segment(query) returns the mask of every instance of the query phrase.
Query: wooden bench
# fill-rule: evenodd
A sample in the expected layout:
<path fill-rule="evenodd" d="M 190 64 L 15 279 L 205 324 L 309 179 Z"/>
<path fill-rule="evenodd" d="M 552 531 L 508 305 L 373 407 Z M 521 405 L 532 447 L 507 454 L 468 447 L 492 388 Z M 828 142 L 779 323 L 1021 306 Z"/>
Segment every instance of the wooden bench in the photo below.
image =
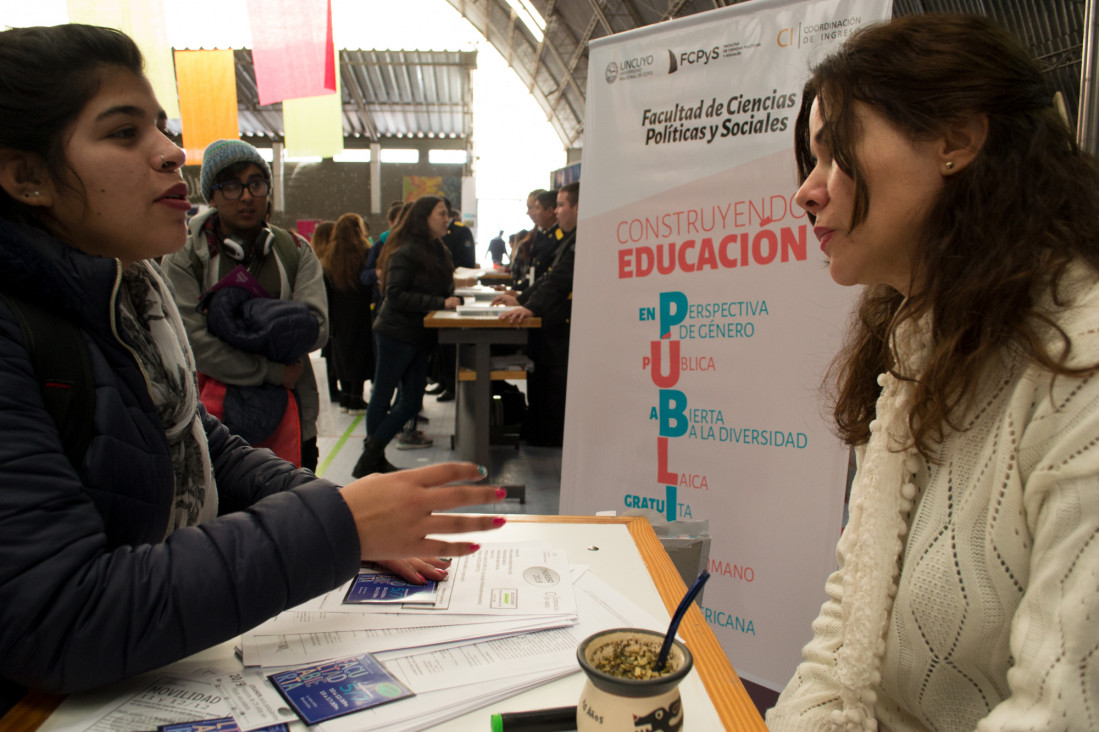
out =
<path fill-rule="evenodd" d="M 524 370 L 492 370 L 489 372 L 491 381 L 512 380 L 525 380 L 528 373 Z M 462 382 L 477 381 L 477 375 L 475 369 L 464 367 L 459 367 L 458 372 L 458 380 Z"/>

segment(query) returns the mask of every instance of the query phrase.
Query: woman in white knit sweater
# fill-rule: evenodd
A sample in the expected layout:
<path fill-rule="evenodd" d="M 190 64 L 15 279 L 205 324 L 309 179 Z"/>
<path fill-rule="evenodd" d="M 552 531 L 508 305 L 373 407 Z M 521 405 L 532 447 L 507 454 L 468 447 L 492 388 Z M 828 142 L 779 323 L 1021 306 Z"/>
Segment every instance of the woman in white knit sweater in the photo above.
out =
<path fill-rule="evenodd" d="M 767 720 L 771 730 L 1099 730 L 1099 272 L 1099 167 L 1077 148 L 1028 54 L 1013 38 L 985 19 L 954 16 L 910 16 L 858 32 L 812 72 L 796 128 L 800 204 L 809 212 L 835 282 L 866 287 L 848 342 L 835 363 L 835 425 L 860 459 L 851 497 L 851 518 L 837 549 L 839 564 L 801 664 Z"/>

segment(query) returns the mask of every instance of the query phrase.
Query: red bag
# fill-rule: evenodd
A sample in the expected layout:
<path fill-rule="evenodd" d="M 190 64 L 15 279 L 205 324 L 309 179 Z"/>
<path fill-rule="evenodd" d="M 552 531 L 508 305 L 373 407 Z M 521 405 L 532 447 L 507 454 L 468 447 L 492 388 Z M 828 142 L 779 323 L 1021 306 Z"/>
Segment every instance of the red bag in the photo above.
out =
<path fill-rule="evenodd" d="M 253 447 L 268 448 L 278 456 L 298 467 L 301 467 L 301 435 L 299 411 L 294 395 L 291 391 L 288 396 L 286 409 L 276 430 L 265 440 Z M 203 373 L 198 373 L 199 397 L 208 412 L 219 419 L 223 419 L 226 385 L 218 380 Z"/>

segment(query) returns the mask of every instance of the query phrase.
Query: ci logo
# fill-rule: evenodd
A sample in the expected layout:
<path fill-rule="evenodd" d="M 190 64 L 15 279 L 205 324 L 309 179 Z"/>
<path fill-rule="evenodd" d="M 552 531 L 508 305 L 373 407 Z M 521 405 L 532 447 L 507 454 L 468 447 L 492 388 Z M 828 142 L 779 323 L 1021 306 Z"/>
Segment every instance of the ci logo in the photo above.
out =
<path fill-rule="evenodd" d="M 784 48 L 794 46 L 797 44 L 797 37 L 795 34 L 795 29 L 792 27 L 780 29 L 777 38 L 777 45 Z"/>
<path fill-rule="evenodd" d="M 606 69 L 605 77 L 607 84 L 615 82 L 618 76 L 618 66 L 616 62 L 612 61 L 608 65 Z"/>

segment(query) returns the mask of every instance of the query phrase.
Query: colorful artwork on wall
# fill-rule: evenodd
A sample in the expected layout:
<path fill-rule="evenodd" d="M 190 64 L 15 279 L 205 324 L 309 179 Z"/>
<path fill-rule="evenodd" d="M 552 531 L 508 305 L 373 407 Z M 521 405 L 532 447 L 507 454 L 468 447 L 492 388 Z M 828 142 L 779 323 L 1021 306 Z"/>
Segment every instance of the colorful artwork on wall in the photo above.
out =
<path fill-rule="evenodd" d="M 461 178 L 448 176 L 405 176 L 403 180 L 403 201 L 408 202 L 414 201 L 423 195 L 433 195 L 448 198 L 452 206 L 461 211 Z"/>

